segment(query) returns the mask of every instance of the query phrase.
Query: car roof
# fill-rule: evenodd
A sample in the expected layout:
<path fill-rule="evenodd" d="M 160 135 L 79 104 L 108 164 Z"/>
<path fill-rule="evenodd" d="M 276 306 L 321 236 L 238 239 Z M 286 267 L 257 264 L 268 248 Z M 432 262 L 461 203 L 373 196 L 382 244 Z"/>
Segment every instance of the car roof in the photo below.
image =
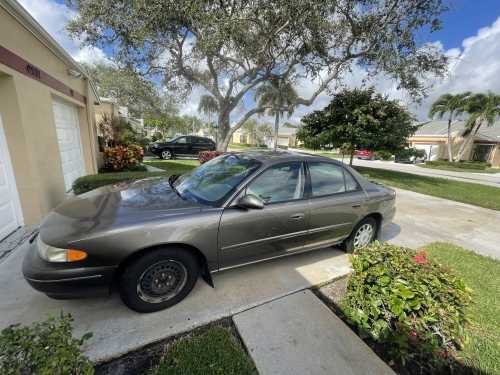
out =
<path fill-rule="evenodd" d="M 281 150 L 250 150 L 252 151 L 236 152 L 233 153 L 236 154 L 241 155 L 258 161 L 265 165 L 270 165 L 283 162 L 296 161 L 318 161 L 331 162 L 336 164 L 341 165 L 342 163 L 336 160 L 318 155 L 295 151 Z"/>

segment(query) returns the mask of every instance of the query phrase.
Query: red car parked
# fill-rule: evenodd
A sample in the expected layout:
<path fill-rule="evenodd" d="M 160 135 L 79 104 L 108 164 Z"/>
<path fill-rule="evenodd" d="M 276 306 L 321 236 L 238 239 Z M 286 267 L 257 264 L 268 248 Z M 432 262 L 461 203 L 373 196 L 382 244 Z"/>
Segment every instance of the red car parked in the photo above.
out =
<path fill-rule="evenodd" d="M 357 152 L 356 150 L 355 156 L 356 158 L 366 160 L 375 160 L 375 153 L 371 151 L 367 150 L 358 150 Z"/>

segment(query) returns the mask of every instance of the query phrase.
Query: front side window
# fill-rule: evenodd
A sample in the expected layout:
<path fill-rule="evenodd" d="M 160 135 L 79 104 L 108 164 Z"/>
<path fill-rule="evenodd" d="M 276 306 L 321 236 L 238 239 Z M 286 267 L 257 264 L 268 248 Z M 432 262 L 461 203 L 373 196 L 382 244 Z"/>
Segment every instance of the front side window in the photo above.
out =
<path fill-rule="evenodd" d="M 309 169 L 311 181 L 311 188 L 312 196 L 315 197 L 345 192 L 346 190 L 343 168 L 337 165 L 329 163 L 316 162 L 314 163 L 309 163 Z"/>
<path fill-rule="evenodd" d="M 305 180 L 303 167 L 301 162 L 292 162 L 271 167 L 265 171 L 248 185 L 246 194 L 253 194 L 261 198 L 267 204 L 302 199 Z"/>
<path fill-rule="evenodd" d="M 243 180 L 257 169 L 261 165 L 260 161 L 239 155 L 225 155 L 213 159 L 205 163 L 191 172 L 181 176 L 173 183 L 173 186 L 181 196 L 182 198 L 194 200 L 206 204 L 217 204 L 238 187 Z"/>
<path fill-rule="evenodd" d="M 187 142 L 187 141 L 186 137 L 181 137 L 177 139 L 176 142 L 176 143 L 181 144 L 186 144 Z"/>

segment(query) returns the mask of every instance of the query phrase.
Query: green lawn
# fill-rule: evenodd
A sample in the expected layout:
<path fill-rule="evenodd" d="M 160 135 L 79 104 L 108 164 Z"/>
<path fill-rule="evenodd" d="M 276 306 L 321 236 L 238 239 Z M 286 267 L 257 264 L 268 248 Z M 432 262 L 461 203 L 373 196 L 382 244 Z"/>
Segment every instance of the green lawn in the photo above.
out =
<path fill-rule="evenodd" d="M 169 172 L 169 174 L 182 174 L 189 170 L 199 166 L 199 161 L 191 159 L 185 159 L 179 160 L 176 159 L 172 160 L 164 160 L 144 161 L 144 164 L 152 166 L 158 168 L 163 169 Z"/>
<path fill-rule="evenodd" d="M 233 143 L 228 145 L 228 150 L 231 151 L 245 150 L 256 149 L 267 149 L 267 147 L 263 146 L 258 146 L 247 144 L 235 144 Z"/>
<path fill-rule="evenodd" d="M 500 374 L 500 261 L 478 255 L 472 252 L 450 244 L 442 243 L 434 243 L 425 247 L 430 258 L 454 270 L 456 274 L 462 278 L 468 287 L 473 290 L 473 303 L 470 308 L 471 323 L 467 331 L 470 341 L 460 353 L 467 365 L 481 371 L 481 374 Z"/>
<path fill-rule="evenodd" d="M 483 170 L 454 167 L 450 165 L 439 165 L 417 164 L 418 167 L 433 169 L 451 171 L 461 172 L 476 173 L 492 173 L 490 174 L 500 173 L 500 169 L 496 168 L 487 168 Z"/>
<path fill-rule="evenodd" d="M 182 339 L 173 344 L 160 361 L 159 365 L 150 371 L 150 375 L 204 375 L 208 374 L 213 375 L 258 375 L 253 363 L 233 334 L 227 328 L 219 327 L 212 327 L 201 335 Z"/>
<path fill-rule="evenodd" d="M 78 178 L 73 184 L 73 192 L 78 195 L 105 185 L 113 184 L 119 182 L 136 180 L 150 177 L 167 176 L 174 174 L 182 174 L 191 170 L 200 164 L 197 160 L 172 160 L 170 161 L 147 161 L 144 163 L 164 170 L 166 172 L 142 172 L 144 171 L 130 172 L 100 173 L 93 175 L 89 175 Z"/>
<path fill-rule="evenodd" d="M 369 179 L 390 186 L 413 191 L 420 193 L 443 198 L 496 210 L 500 210 L 500 188 L 489 186 L 434 177 L 422 176 L 408 173 L 365 167 L 357 167 L 354 168 Z"/>

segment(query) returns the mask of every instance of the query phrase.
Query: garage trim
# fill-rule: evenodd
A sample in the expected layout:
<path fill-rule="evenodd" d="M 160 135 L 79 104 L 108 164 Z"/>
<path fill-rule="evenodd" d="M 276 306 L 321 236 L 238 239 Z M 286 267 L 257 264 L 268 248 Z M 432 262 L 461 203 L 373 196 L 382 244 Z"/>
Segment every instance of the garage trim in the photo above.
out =
<path fill-rule="evenodd" d="M 5 165 L 5 172 L 7 179 L 7 184 L 9 188 L 10 194 L 12 200 L 14 211 L 15 220 L 16 220 L 15 226 L 11 232 L 11 233 L 17 228 L 23 225 L 24 221 L 18 192 L 15 177 L 9 152 L 7 142 L 6 133 L 5 135 L 1 114 L 0 116 L 0 158 L 4 161 Z M 1 236 L 0 240 L 2 240 Z M 6 234 L 9 235 L 10 233 Z"/>

